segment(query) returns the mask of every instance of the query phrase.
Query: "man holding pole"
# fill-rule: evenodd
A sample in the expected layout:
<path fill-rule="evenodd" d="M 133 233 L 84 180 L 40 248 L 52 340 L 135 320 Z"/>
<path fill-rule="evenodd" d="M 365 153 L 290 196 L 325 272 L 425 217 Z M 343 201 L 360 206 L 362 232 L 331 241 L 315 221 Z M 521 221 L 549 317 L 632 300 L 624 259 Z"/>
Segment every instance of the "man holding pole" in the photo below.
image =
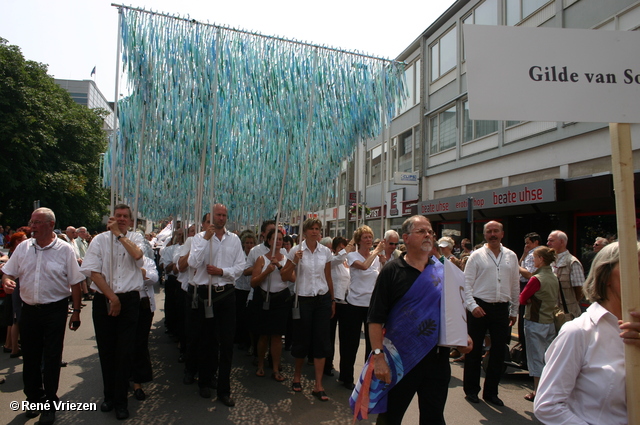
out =
<path fill-rule="evenodd" d="M 194 300 L 191 311 L 190 341 L 199 341 L 197 348 L 188 343 L 187 351 L 197 349 L 197 358 L 199 378 L 199 392 L 201 397 L 210 398 L 216 362 L 218 366 L 217 398 L 225 405 L 231 407 L 236 403 L 231 397 L 230 379 L 236 321 L 234 283 L 242 274 L 245 264 L 245 257 L 239 237 L 226 229 L 227 209 L 224 205 L 216 204 L 213 208 L 213 216 L 212 225 L 204 232 L 199 233 L 194 237 L 187 264 L 196 270 L 194 278 L 195 287 L 189 285 L 189 294 Z"/>
<path fill-rule="evenodd" d="M 139 292 L 143 287 L 143 276 L 141 270 L 143 263 L 143 236 L 128 229 L 132 224 L 130 207 L 124 204 L 114 206 L 114 216 L 109 218 L 107 225 L 108 231 L 97 235 L 89 246 L 80 270 L 93 281 L 92 288 L 96 290 L 93 305 L 93 319 L 103 378 L 104 392 L 104 400 L 100 408 L 104 413 L 115 409 L 117 419 L 125 419 L 129 417 L 128 404 L 128 387 L 133 358 L 140 299 Z"/>

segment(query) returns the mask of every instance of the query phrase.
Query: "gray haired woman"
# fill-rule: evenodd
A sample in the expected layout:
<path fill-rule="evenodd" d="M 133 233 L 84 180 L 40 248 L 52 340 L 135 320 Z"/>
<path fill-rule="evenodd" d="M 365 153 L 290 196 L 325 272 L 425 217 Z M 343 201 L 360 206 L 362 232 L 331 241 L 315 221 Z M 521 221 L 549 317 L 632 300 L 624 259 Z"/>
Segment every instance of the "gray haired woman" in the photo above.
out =
<path fill-rule="evenodd" d="M 546 364 L 543 370 L 534 404 L 535 416 L 545 424 L 569 423 L 574 424 L 596 424 L 621 425 L 627 423 L 627 415 L 625 390 L 624 343 L 632 344 L 640 349 L 640 322 L 624 322 L 620 320 L 622 316 L 618 243 L 612 243 L 602 249 L 595 258 L 584 286 L 585 296 L 594 303 L 579 317 L 565 324 L 545 354 Z M 633 317 L 640 318 L 640 312 L 633 312 Z M 638 248 L 640 265 L 640 242 Z"/>

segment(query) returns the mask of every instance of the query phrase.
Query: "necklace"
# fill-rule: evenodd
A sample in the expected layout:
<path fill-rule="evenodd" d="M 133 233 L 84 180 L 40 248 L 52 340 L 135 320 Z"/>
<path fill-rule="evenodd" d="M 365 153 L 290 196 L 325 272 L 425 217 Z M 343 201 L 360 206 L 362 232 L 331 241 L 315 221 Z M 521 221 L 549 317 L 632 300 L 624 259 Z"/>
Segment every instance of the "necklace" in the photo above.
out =
<path fill-rule="evenodd" d="M 491 258 L 496 267 L 497 271 L 497 278 L 498 282 L 501 282 L 500 271 L 500 264 L 502 259 L 503 253 L 504 252 L 500 251 L 500 256 L 499 254 L 498 259 L 497 263 L 494 257 L 496 256 L 490 251 L 489 257 Z"/>

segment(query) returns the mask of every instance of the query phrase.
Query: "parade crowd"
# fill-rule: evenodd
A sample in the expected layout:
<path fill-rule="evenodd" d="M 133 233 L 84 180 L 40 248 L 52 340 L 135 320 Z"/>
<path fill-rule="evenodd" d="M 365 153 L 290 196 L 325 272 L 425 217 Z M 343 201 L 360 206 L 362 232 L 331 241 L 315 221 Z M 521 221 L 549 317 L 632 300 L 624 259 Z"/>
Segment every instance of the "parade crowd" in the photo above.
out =
<path fill-rule="evenodd" d="M 483 228 L 484 242 L 472 248 L 469 239 L 438 238 L 426 216 L 409 217 L 398 232 L 389 229 L 379 241 L 368 225 L 359 226 L 350 239 L 322 237 L 322 221 L 311 218 L 303 222 L 300 235 L 288 235 L 274 220 L 265 220 L 256 234 L 249 229 L 238 234 L 227 230 L 227 207 L 217 203 L 201 222 L 187 227 L 176 221 L 173 230 L 163 238 L 134 231 L 131 208 L 117 204 L 104 232 L 91 237 L 85 227 L 67 227 L 64 233 L 55 233 L 56 215 L 48 208 L 36 208 L 27 225 L 9 233 L 0 228 L 0 241 L 10 254 L 1 258 L 3 320 L 7 330 L 4 351 L 14 358 L 22 356 L 24 392 L 28 403 L 57 402 L 65 328 L 75 331 L 81 326 L 80 313 L 90 300 L 103 384 L 101 412 L 114 412 L 118 420 L 129 418 L 128 398 L 147 399 L 143 386 L 154 379 L 148 341 L 156 306 L 153 285 L 160 281 L 164 286 L 164 327 L 180 345 L 175 360 L 184 364 L 183 386 L 197 384 L 200 397 L 235 407 L 231 378 L 236 348 L 254 356 L 255 376 L 290 382 L 293 393 L 304 391 L 300 381 L 305 364 L 313 365 L 313 396 L 323 403 L 330 399 L 323 385 L 324 377 L 336 375 L 342 386 L 352 391 L 350 401 L 357 417 L 378 413 L 377 424 L 401 424 L 407 408 L 417 393 L 421 424 L 442 424 L 451 376 L 450 360 L 464 363 L 463 393 L 472 405 L 484 401 L 500 409 L 505 404 L 499 397 L 499 385 L 511 339 L 511 327 L 518 324 L 520 362 L 533 378 L 533 389 L 523 397 L 534 403 L 535 416 L 545 424 L 626 424 L 624 343 L 640 348 L 640 322 L 622 322 L 618 242 L 598 237 L 584 265 L 567 250 L 568 235 L 556 229 L 545 240 L 535 232 L 525 234 L 522 257 L 503 245 L 504 229 L 499 221 L 488 221 Z M 467 344 L 454 347 L 438 345 L 442 290 L 449 261 L 464 274 Z M 26 418 L 38 417 L 41 425 L 55 423 L 55 408 L 27 409 Z M 296 361 L 292 377 L 282 374 L 282 351 L 289 350 Z M 365 372 L 354 369 L 362 332 L 365 336 Z M 484 382 L 480 385 L 483 359 L 486 364 Z M 640 320 L 640 312 L 630 313 Z"/>

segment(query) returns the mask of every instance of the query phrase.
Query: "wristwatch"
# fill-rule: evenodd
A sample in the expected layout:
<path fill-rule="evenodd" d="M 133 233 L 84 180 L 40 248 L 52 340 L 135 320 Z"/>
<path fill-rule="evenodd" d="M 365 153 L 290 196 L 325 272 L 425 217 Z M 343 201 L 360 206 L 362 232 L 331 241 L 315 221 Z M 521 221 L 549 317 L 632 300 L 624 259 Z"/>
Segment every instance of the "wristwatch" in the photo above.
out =
<path fill-rule="evenodd" d="M 374 355 L 378 355 L 382 353 L 383 352 L 382 349 L 378 348 L 377 348 L 373 350 L 372 349 L 372 354 Z"/>
<path fill-rule="evenodd" d="M 126 236 L 123 234 L 121 234 L 116 237 L 116 238 L 118 241 L 122 238 Z"/>

